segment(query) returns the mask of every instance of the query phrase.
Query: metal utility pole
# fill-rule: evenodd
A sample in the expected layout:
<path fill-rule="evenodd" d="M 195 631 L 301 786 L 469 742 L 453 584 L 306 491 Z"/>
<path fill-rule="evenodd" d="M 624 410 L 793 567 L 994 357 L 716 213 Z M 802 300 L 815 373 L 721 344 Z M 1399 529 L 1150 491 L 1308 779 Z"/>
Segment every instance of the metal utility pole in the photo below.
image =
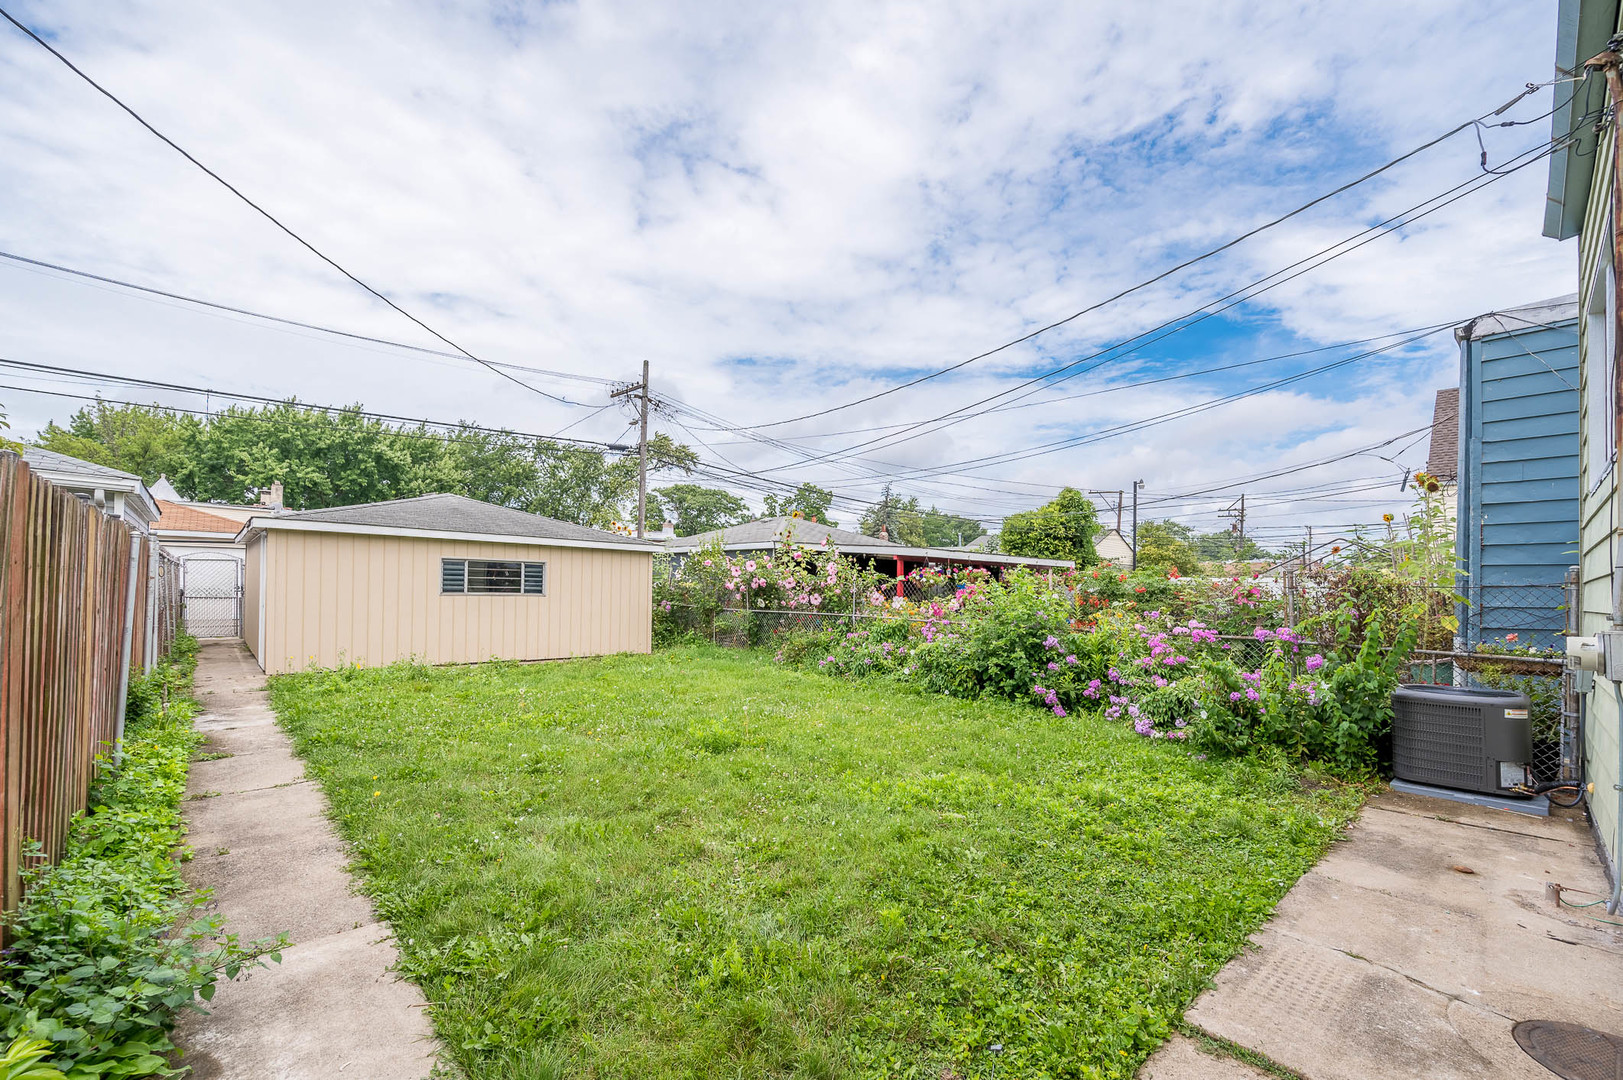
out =
<path fill-rule="evenodd" d="M 1235 557 L 1238 562 L 1244 554 L 1245 526 L 1245 496 L 1243 493 L 1238 500 L 1220 513 L 1235 520 L 1235 524 L 1231 526 L 1231 530 L 1234 534 Z"/>
<path fill-rule="evenodd" d="M 646 518 L 647 460 L 649 397 L 649 362 L 644 360 L 642 366 L 642 378 L 639 384 L 623 387 L 610 393 L 611 399 L 634 393 L 639 394 L 638 487 L 637 522 L 637 538 L 645 538 Z"/>
<path fill-rule="evenodd" d="M 1133 481 L 1132 490 L 1132 529 L 1131 560 L 1130 569 L 1137 570 L 1138 546 L 1137 535 L 1138 513 L 1138 495 L 1140 488 L 1145 484 L 1142 479 Z"/>
<path fill-rule="evenodd" d="M 1117 493 L 1116 508 L 1116 530 L 1119 535 L 1122 525 L 1122 516 L 1125 492 L 1119 488 Z"/>

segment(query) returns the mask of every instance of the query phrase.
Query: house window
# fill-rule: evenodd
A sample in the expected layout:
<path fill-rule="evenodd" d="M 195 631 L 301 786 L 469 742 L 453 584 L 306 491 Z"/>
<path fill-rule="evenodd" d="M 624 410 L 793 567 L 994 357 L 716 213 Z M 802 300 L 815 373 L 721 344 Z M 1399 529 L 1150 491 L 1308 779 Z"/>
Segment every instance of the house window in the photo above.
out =
<path fill-rule="evenodd" d="M 546 564 L 542 562 L 530 562 L 468 559 L 442 559 L 441 592 L 446 594 L 493 595 L 545 595 Z"/>
<path fill-rule="evenodd" d="M 1608 250 L 1598 259 L 1586 306 L 1587 330 L 1584 355 L 1585 412 L 1587 416 L 1586 469 L 1590 492 L 1594 491 L 1609 472 L 1616 458 L 1615 329 L 1615 271 Z"/>

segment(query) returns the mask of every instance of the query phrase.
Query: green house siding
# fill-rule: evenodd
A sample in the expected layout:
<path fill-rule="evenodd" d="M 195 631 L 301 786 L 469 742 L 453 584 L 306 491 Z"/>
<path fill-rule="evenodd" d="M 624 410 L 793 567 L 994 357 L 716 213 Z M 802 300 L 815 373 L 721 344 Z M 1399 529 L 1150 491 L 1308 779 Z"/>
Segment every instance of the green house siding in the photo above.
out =
<path fill-rule="evenodd" d="M 1616 542 L 1617 469 L 1612 468 L 1603 476 L 1590 476 L 1588 453 L 1592 418 L 1604 429 L 1604 419 L 1589 416 L 1587 378 L 1580 384 L 1580 463 L 1581 633 L 1588 636 L 1613 627 L 1614 549 Z M 1617 785 L 1620 711 L 1618 706 L 1620 686 L 1597 677 L 1594 691 L 1587 697 L 1584 721 L 1585 776 L 1594 786 L 1588 804 L 1599 838 L 1615 861 L 1619 854 Z M 1606 228 L 1614 147 L 1613 125 L 1608 125 L 1596 148 L 1590 189 L 1585 208 L 1578 254 L 1580 311 L 1585 311 L 1598 260 L 1609 259 L 1610 240 Z M 1581 368 L 1587 371 L 1590 342 L 1588 319 L 1580 319 L 1579 333 Z M 1616 7 L 1612 4 L 1611 25 L 1616 29 Z"/>

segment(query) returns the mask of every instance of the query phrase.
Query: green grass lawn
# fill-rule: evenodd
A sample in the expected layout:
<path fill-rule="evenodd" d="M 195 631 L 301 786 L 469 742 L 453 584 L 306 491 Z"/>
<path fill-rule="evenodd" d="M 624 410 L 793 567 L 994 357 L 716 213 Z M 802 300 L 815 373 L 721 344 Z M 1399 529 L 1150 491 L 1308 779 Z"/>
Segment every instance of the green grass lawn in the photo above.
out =
<path fill-rule="evenodd" d="M 443 1043 L 470 1078 L 619 1077 L 1129 1077 L 1206 981 L 1236 950 L 1356 809 L 1357 792 L 1307 782 L 1283 765 L 1213 761 L 1088 715 L 1061 720 L 1035 707 L 944 699 L 783 670 L 755 653 L 690 649 L 569 663 L 306 673 L 273 680 L 273 704 L 331 798 L 367 890 L 399 935 L 405 971 L 424 987 Z"/>

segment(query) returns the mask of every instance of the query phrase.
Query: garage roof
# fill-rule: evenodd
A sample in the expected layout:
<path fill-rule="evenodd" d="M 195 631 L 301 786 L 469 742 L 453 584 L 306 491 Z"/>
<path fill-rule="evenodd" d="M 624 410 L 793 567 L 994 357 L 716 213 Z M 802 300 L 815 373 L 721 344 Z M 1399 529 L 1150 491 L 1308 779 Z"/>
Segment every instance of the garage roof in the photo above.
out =
<path fill-rule="evenodd" d="M 544 543 L 562 546 L 615 548 L 656 551 L 660 544 L 598 529 L 593 529 L 454 494 L 432 494 L 413 498 L 304 511 L 253 516 L 243 527 L 238 539 L 246 540 L 254 531 L 282 529 L 517 543 Z"/>

